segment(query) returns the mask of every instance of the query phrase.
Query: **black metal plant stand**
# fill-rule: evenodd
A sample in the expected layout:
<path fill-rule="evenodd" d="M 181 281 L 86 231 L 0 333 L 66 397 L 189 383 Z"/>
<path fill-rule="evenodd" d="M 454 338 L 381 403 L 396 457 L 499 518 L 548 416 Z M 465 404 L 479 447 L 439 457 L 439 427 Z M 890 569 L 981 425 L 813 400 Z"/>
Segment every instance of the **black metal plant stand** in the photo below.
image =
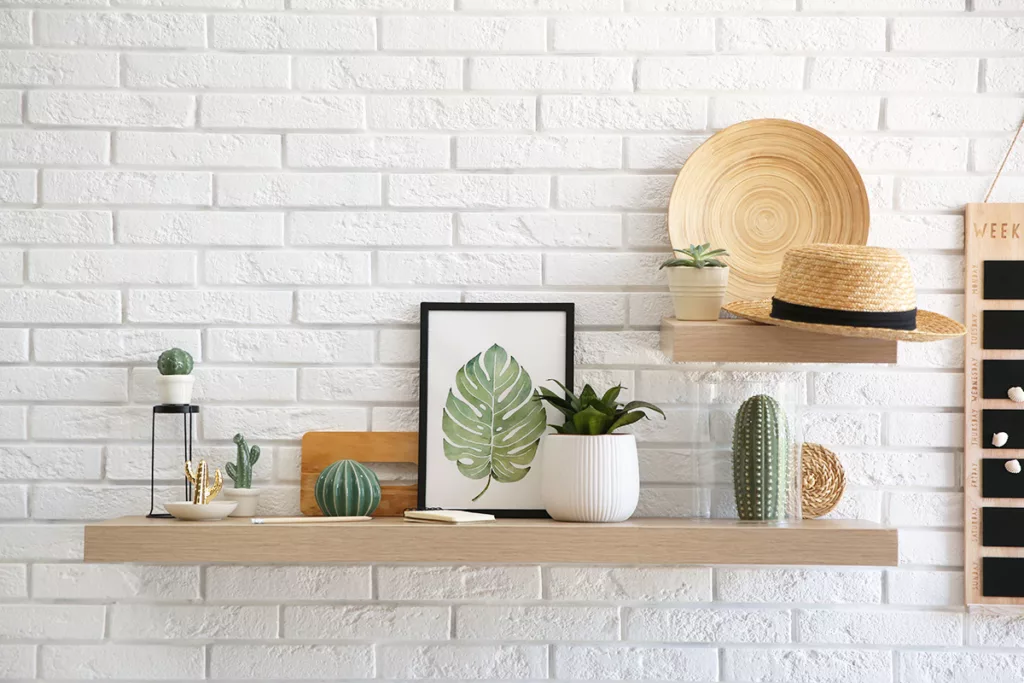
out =
<path fill-rule="evenodd" d="M 193 416 L 200 412 L 200 406 L 192 404 L 160 404 L 153 406 L 152 414 L 151 437 L 151 506 L 146 518 L 170 518 L 171 514 L 154 512 L 155 506 L 155 423 L 157 414 L 181 414 L 183 418 L 184 440 L 184 457 L 182 465 L 186 462 L 191 463 L 193 451 Z M 185 500 L 191 500 L 191 484 L 183 474 L 185 485 Z"/>

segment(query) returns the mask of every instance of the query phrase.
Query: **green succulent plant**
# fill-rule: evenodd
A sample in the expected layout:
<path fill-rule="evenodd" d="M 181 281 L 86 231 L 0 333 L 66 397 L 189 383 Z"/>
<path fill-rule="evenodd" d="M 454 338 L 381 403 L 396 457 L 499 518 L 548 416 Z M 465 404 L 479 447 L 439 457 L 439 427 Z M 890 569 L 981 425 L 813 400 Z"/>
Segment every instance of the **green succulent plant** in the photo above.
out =
<path fill-rule="evenodd" d="M 534 395 L 534 400 L 547 402 L 566 416 L 565 424 L 552 426 L 558 434 L 597 435 L 610 434 L 623 427 L 649 417 L 645 411 L 653 411 L 665 417 L 664 412 L 658 407 L 650 403 L 635 400 L 621 405 L 617 399 L 623 387 L 618 385 L 609 389 L 601 396 L 587 383 L 578 396 L 556 380 L 552 380 L 563 390 L 565 396 L 561 397 L 543 386 L 538 388 L 539 393 Z"/>
<path fill-rule="evenodd" d="M 157 363 L 158 372 L 162 375 L 188 375 L 193 371 L 194 363 L 192 356 L 187 352 L 179 348 L 172 348 L 160 354 Z"/>
<path fill-rule="evenodd" d="M 708 267 L 727 267 L 726 263 L 722 262 L 719 258 L 730 255 L 725 249 L 712 249 L 710 243 L 699 245 L 691 245 L 686 249 L 672 249 L 683 256 L 666 259 L 658 269 L 677 267 L 703 268 Z"/>

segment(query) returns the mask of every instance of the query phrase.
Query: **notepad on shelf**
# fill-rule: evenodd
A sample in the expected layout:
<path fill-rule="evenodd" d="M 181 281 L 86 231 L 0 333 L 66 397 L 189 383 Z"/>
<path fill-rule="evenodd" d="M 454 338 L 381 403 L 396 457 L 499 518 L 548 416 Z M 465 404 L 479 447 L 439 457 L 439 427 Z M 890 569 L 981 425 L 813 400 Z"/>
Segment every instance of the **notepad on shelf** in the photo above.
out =
<path fill-rule="evenodd" d="M 406 510 L 404 516 L 406 521 L 414 522 L 448 524 L 472 524 L 490 522 L 495 520 L 494 515 L 458 510 Z"/>

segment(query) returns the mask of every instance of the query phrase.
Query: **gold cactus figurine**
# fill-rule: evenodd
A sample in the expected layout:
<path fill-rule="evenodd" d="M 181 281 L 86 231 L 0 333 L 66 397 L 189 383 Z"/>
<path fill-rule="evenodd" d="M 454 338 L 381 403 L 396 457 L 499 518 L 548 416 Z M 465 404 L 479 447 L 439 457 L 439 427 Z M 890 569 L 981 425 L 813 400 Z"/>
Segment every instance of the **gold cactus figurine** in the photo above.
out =
<path fill-rule="evenodd" d="M 208 486 L 208 466 L 205 460 L 201 460 L 194 471 L 191 462 L 185 462 L 185 472 L 187 479 L 194 485 L 193 504 L 200 505 L 210 503 L 220 492 L 223 484 L 221 470 L 215 470 L 213 486 Z"/>

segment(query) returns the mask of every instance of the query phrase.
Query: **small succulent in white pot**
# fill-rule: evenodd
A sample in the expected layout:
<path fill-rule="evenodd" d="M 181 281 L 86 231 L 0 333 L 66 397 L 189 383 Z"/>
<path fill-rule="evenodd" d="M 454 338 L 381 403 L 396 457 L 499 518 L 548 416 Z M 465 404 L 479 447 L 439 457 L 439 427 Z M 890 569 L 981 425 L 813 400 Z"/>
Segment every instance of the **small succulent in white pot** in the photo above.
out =
<path fill-rule="evenodd" d="M 631 434 L 622 434 L 617 431 L 642 419 L 649 419 L 646 410 L 665 415 L 657 406 L 641 401 L 632 401 L 622 405 L 617 400 L 623 386 L 610 387 L 601 397 L 588 383 L 578 396 L 559 383 L 566 396 L 562 397 L 541 386 L 535 400 L 545 401 L 566 416 L 563 425 L 552 425 L 557 433 L 544 435 L 542 443 L 541 492 L 546 511 L 556 520 L 578 522 L 617 522 L 627 520 L 635 511 L 639 498 L 639 468 L 635 437 Z"/>
<path fill-rule="evenodd" d="M 190 404 L 194 382 L 194 378 L 191 374 L 194 364 L 192 356 L 187 352 L 179 348 L 172 348 L 162 353 L 158 358 L 157 367 L 160 374 L 158 381 L 161 404 Z"/>
<path fill-rule="evenodd" d="M 680 320 L 718 320 L 725 297 L 730 267 L 720 259 L 729 255 L 724 249 L 713 249 L 709 242 L 701 245 L 692 245 L 686 249 L 676 249 L 672 250 L 678 255 L 663 262 L 659 269 L 668 269 L 669 286 L 676 318 Z"/>

